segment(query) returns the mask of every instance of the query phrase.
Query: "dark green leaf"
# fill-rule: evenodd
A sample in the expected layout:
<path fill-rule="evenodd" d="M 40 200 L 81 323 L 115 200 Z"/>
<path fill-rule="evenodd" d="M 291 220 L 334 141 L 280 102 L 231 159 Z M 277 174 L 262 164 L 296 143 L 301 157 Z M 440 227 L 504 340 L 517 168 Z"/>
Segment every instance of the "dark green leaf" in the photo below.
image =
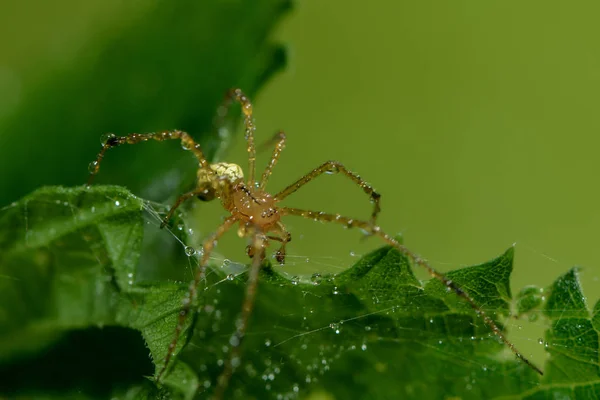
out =
<path fill-rule="evenodd" d="M 103 30 L 99 36 L 81 39 L 87 45 L 76 51 L 71 64 L 58 71 L 47 71 L 40 82 L 23 82 L 23 100 L 13 114 L 0 122 L 0 147 L 6 150 L 0 160 L 0 170 L 19 173 L 4 173 L 0 185 L 0 204 L 6 204 L 41 186 L 50 184 L 79 185 L 87 179 L 87 165 L 93 160 L 100 148 L 100 136 L 109 131 L 120 135 L 135 132 L 150 132 L 168 129 L 188 130 L 202 145 L 210 158 L 228 138 L 218 135 L 212 124 L 215 112 L 228 88 L 241 87 L 253 98 L 258 89 L 284 64 L 285 55 L 281 47 L 269 42 L 269 34 L 290 7 L 290 0 L 259 0 L 255 1 L 140 2 L 127 8 L 131 15 L 122 19 L 127 22 Z M 132 149 L 117 149 L 106 156 L 110 161 L 103 164 L 99 180 L 127 186 L 136 193 L 143 193 L 154 199 L 162 199 L 171 194 L 184 178 L 179 167 L 183 163 L 193 175 L 192 159 L 182 155 L 179 144 L 161 145 L 148 143 Z"/>
<path fill-rule="evenodd" d="M 542 378 L 508 352 L 470 307 L 436 280 L 424 284 L 415 277 L 409 261 L 394 248 L 385 247 L 365 256 L 352 268 L 338 275 L 288 280 L 268 265 L 262 270 L 255 310 L 242 348 L 243 360 L 233 377 L 228 393 L 243 398 L 278 398 L 326 391 L 338 398 L 516 398 L 588 398 L 598 392 L 598 305 L 589 313 L 574 269 L 543 291 L 543 298 L 522 309 L 531 314 L 541 312 L 550 324 L 546 336 L 549 359 Z M 154 209 L 121 188 L 97 187 L 89 189 L 44 188 L 3 210 L 0 216 L 0 296 L 2 375 L 7 393 L 49 393 L 60 389 L 65 395 L 80 386 L 86 396 L 96 397 L 101 393 L 149 399 L 161 394 L 175 398 L 205 397 L 211 391 L 230 351 L 229 339 L 241 308 L 246 276 L 239 272 L 234 280 L 225 279 L 232 266 L 215 268 L 201 287 L 197 313 L 186 328 L 173 363 L 160 386 L 142 377 L 153 374 L 147 353 L 143 350 L 142 337 L 159 370 L 171 340 L 187 283 L 141 280 L 145 264 L 138 264 L 142 238 L 142 209 Z M 451 272 L 447 275 L 472 295 L 499 323 L 510 308 L 509 280 L 514 250 L 511 246 L 503 255 L 486 263 Z M 39 377 L 47 374 L 49 364 L 62 369 L 62 375 L 73 378 L 57 388 Z M 99 358 L 109 363 L 105 370 L 93 370 Z M 73 356 L 73 342 L 82 343 L 76 350 L 81 359 Z M 19 373 L 27 375 L 27 380 L 16 379 Z M 93 349 L 103 348 L 100 357 Z M 529 289 L 520 299 L 530 297 Z"/>

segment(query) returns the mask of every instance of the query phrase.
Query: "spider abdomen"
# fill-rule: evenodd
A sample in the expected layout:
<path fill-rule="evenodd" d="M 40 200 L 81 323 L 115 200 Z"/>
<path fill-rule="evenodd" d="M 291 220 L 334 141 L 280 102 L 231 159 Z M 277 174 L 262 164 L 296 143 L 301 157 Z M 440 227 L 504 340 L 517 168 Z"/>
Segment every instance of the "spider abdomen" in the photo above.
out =
<path fill-rule="evenodd" d="M 246 222 L 249 222 L 258 227 L 263 231 L 267 231 L 280 220 L 280 215 L 276 206 L 276 200 L 270 194 L 263 191 L 252 191 L 243 186 L 243 190 L 237 190 L 232 193 L 232 201 L 233 209 L 231 210 L 232 214 L 237 214 L 240 219 Z"/>

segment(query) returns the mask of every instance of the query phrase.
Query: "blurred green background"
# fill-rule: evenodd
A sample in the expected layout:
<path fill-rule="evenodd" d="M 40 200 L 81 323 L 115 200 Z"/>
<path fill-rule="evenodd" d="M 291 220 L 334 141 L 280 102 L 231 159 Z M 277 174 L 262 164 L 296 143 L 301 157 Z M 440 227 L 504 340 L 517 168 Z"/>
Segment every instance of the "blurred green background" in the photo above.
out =
<path fill-rule="evenodd" d="M 288 133 L 288 145 L 272 177 L 270 187 L 275 192 L 329 158 L 338 160 L 373 184 L 382 195 L 381 227 L 393 234 L 403 233 L 406 244 L 443 271 L 488 260 L 517 243 L 513 289 L 529 284 L 545 286 L 574 264 L 583 266 L 582 283 L 591 303 L 597 299 L 600 256 L 596 251 L 600 192 L 597 181 L 600 116 L 597 104 L 600 91 L 599 3 L 593 1 L 463 2 L 310 2 L 298 2 L 276 31 L 274 38 L 289 45 L 289 66 L 254 97 L 258 143 L 282 128 Z M 39 116 L 21 111 L 20 106 L 39 95 L 38 89 L 58 84 L 48 77 L 63 77 L 67 88 L 61 95 L 71 96 L 77 83 L 65 79 L 75 70 L 94 68 L 95 46 L 132 24 L 153 16 L 151 3 L 110 1 L 78 3 L 9 2 L 2 5 L 0 76 L 0 115 L 4 202 L 14 201 L 37 183 L 72 185 L 85 182 L 87 162 L 94 158 L 101 132 L 82 132 L 92 144 L 82 149 L 61 140 L 60 124 L 32 136 L 25 128 Z M 357 256 L 381 245 L 373 238 L 363 241 L 357 232 L 295 219 L 286 222 L 293 235 L 288 266 L 282 268 L 288 273 L 337 272 L 352 265 Z M 155 99 L 156 109 L 137 108 L 121 101 L 118 88 L 98 102 L 113 98 L 118 115 L 108 114 L 103 129 L 118 132 L 154 130 L 195 126 L 191 115 L 173 117 L 184 98 L 201 100 L 208 91 L 187 81 L 172 84 L 173 90 L 185 90 L 188 97 L 165 97 L 158 91 L 139 90 L 138 97 Z M 342 176 L 324 176 L 290 198 L 287 205 L 368 218 L 371 207 L 365 195 Z M 108 157 L 101 182 L 119 183 L 120 174 L 129 173 L 140 178 L 138 194 L 147 196 L 157 175 L 163 148 L 119 150 L 131 169 L 111 169 Z M 187 67 L 168 51 L 194 52 L 194 45 L 214 43 L 211 36 L 190 44 L 182 34 L 181 49 L 160 47 L 160 29 L 153 37 L 128 37 L 132 44 L 157 40 L 156 50 L 141 54 L 140 65 L 150 65 L 158 59 L 171 63 L 173 77 Z M 16 170 L 10 156 L 21 153 L 35 140 L 49 140 L 45 151 L 58 152 L 67 175 L 44 176 L 45 167 L 37 154 Z M 215 61 L 215 78 L 209 95 L 212 102 L 228 87 L 238 85 L 252 93 L 242 78 L 229 82 Z M 244 263 L 243 246 L 233 234 L 219 246 L 220 254 Z M 239 133 L 224 159 L 246 165 L 245 144 Z M 217 205 L 201 206 L 202 228 L 209 232 L 218 222 Z M 78 108 L 61 109 L 63 126 L 72 127 L 71 117 L 85 127 L 85 111 Z M 235 37 L 236 28 L 245 21 L 243 16 L 222 28 L 224 37 Z M 153 155 L 157 165 L 136 165 L 137 154 Z M 87 99 L 71 99 L 72 104 L 94 103 L 94 92 Z M 247 62 L 241 53 L 221 55 L 239 59 L 240 64 Z M 131 125 L 147 114 L 145 125 Z M 268 160 L 268 152 L 261 154 L 261 166 Z M 108 73 L 118 74 L 119 68 L 108 69 Z M 228 49 L 215 47 L 215 55 Z"/>
<path fill-rule="evenodd" d="M 442 270 L 482 262 L 516 242 L 515 289 L 527 284 L 546 285 L 572 265 L 583 265 L 582 279 L 591 301 L 597 299 L 600 258 L 597 247 L 600 218 L 600 188 L 597 178 L 600 171 L 600 114 L 597 109 L 600 90 L 599 3 L 591 1 L 567 4 L 559 1 L 503 2 L 374 2 L 369 5 L 333 2 L 302 2 L 279 31 L 279 37 L 292 46 L 290 68 L 267 86 L 257 99 L 256 120 L 263 138 L 282 127 L 289 134 L 288 146 L 274 174 L 271 187 L 278 188 L 327 159 L 339 160 L 368 180 L 382 195 L 381 227 L 393 233 L 402 232 L 409 247 L 421 253 Z M 365 195 L 342 177 L 327 176 L 290 198 L 289 204 L 368 217 L 371 208 Z M 306 225 L 294 220 L 288 223 L 305 237 L 292 243 L 294 253 L 311 256 L 334 256 L 344 259 L 343 265 L 350 265 L 349 252 L 375 247 L 374 238 L 360 246 L 357 233 L 333 227 Z M 232 159 L 243 159 L 244 144 L 240 139 L 232 153 Z"/>

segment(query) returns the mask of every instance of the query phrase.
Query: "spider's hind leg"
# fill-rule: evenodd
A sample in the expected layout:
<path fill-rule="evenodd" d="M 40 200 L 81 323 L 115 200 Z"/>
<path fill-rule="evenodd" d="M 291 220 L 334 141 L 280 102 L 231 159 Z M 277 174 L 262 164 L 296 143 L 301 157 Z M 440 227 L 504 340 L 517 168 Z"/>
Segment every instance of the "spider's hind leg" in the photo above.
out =
<path fill-rule="evenodd" d="M 213 398 L 215 400 L 220 400 L 224 398 L 231 378 L 235 370 L 241 363 L 241 346 L 248 327 L 250 317 L 254 308 L 258 283 L 259 272 L 265 255 L 265 249 L 267 245 L 267 237 L 255 232 L 253 235 L 252 246 L 255 255 L 248 274 L 248 279 L 240 316 L 236 322 L 236 329 L 230 339 L 231 349 L 229 357 L 226 362 L 223 370 L 217 379 L 217 384 Z"/>
<path fill-rule="evenodd" d="M 410 259 L 416 264 L 425 269 L 431 277 L 441 282 L 448 290 L 453 292 L 467 302 L 495 335 L 523 362 L 539 374 L 543 375 L 541 369 L 535 365 L 519 351 L 516 347 L 505 335 L 498 325 L 487 313 L 484 309 L 480 307 L 471 295 L 466 292 L 456 283 L 432 267 L 427 261 L 410 250 L 391 236 L 381 230 L 379 226 L 374 226 L 371 221 L 364 221 L 346 217 L 338 214 L 331 214 L 314 211 L 285 207 L 280 210 L 282 216 L 289 215 L 299 216 L 317 221 L 337 223 L 349 228 L 357 228 L 362 229 L 380 238 L 386 243 L 390 245 Z"/>
<path fill-rule="evenodd" d="M 155 378 L 156 382 L 159 382 L 169 366 L 171 358 L 175 355 L 175 351 L 184 328 L 188 317 L 192 311 L 197 297 L 198 289 L 199 284 L 205 277 L 210 257 L 216 243 L 237 221 L 236 216 L 230 216 L 220 225 L 214 233 L 203 242 L 203 253 L 196 272 L 194 276 L 194 280 L 190 283 L 187 295 L 183 299 L 181 308 L 178 313 L 177 318 L 177 323 L 172 340 L 169 345 L 161 368 Z"/>

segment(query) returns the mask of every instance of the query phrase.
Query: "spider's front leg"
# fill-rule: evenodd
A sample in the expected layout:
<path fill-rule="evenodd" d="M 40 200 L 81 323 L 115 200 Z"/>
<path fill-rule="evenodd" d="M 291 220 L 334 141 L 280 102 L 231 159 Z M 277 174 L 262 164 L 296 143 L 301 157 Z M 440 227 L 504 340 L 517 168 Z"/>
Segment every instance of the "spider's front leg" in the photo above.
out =
<path fill-rule="evenodd" d="M 188 133 L 178 130 L 172 131 L 164 131 L 156 133 L 147 133 L 143 134 L 137 133 L 133 133 L 126 136 L 116 136 L 113 134 L 107 134 L 102 144 L 102 148 L 96 158 L 89 166 L 90 175 L 88 181 L 88 185 L 91 185 L 100 168 L 100 164 L 104 157 L 107 150 L 125 144 L 135 144 L 152 140 L 158 141 L 173 140 L 180 140 L 183 149 L 191 151 L 196 157 L 201 168 L 209 170 L 209 164 L 201 149 L 200 145 L 196 143 Z"/>

